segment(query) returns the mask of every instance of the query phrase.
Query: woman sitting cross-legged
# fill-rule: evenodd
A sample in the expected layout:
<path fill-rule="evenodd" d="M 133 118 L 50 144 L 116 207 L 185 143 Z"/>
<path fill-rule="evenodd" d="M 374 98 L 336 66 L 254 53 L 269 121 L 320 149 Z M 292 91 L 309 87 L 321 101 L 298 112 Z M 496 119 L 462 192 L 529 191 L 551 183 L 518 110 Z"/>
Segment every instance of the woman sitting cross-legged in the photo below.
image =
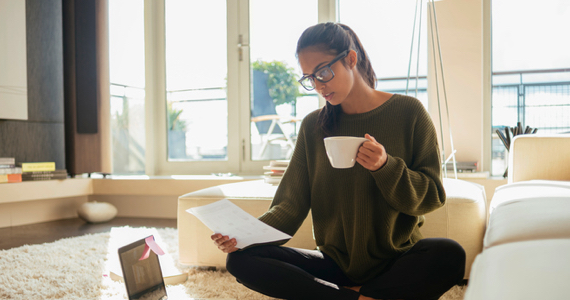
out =
<path fill-rule="evenodd" d="M 465 251 L 456 241 L 440 238 L 423 239 L 419 230 L 424 221 L 423 215 L 443 206 L 446 198 L 441 179 L 439 150 L 435 129 L 429 115 L 421 103 L 412 97 L 375 90 L 376 78 L 367 54 L 355 33 L 346 25 L 335 23 L 323 23 L 307 28 L 298 41 L 296 54 L 304 75 L 299 82 L 307 89 L 315 90 L 327 100 L 326 106 L 307 115 L 302 123 L 293 155 L 268 211 L 258 219 L 290 235 L 294 235 L 311 210 L 313 221 L 313 229 L 317 250 L 307 250 L 279 246 L 286 241 L 237 249 L 235 239 L 230 239 L 221 232 L 211 236 L 220 251 L 228 253 L 226 269 L 244 286 L 271 297 L 286 299 L 437 299 L 463 278 L 465 263 Z M 359 148 L 354 168 L 334 169 L 327 158 L 323 139 L 330 136 L 355 136 L 368 139 Z"/>

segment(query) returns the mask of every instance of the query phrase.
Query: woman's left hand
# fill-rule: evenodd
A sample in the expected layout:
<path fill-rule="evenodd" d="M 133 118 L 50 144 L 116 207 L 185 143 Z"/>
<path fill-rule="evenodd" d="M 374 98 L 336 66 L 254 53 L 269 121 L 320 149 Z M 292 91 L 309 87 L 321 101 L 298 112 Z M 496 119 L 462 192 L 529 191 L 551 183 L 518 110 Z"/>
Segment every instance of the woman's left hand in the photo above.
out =
<path fill-rule="evenodd" d="M 369 140 L 363 143 L 359 149 L 357 156 L 356 161 L 360 164 L 365 168 L 371 171 L 375 171 L 379 169 L 385 165 L 387 160 L 387 155 L 384 146 L 376 141 L 374 137 L 373 137 L 366 133 L 365 138 Z"/>

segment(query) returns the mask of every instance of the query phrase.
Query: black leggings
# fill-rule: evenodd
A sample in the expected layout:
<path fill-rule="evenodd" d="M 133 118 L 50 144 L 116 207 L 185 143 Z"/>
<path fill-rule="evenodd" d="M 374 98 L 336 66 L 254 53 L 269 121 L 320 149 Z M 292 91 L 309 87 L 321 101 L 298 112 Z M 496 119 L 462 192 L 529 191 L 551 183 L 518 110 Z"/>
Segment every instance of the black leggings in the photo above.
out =
<path fill-rule="evenodd" d="M 453 240 L 441 238 L 421 239 L 409 250 L 396 259 L 376 278 L 362 285 L 360 293 L 343 287 L 361 285 L 350 280 L 330 257 L 317 250 L 309 250 L 276 246 L 259 246 L 228 254 L 226 268 L 243 285 L 253 290 L 272 297 L 284 299 L 358 299 L 360 294 L 377 299 L 403 299 L 426 300 L 437 299 L 452 287 L 463 279 L 465 264 L 465 253 L 462 247 Z"/>

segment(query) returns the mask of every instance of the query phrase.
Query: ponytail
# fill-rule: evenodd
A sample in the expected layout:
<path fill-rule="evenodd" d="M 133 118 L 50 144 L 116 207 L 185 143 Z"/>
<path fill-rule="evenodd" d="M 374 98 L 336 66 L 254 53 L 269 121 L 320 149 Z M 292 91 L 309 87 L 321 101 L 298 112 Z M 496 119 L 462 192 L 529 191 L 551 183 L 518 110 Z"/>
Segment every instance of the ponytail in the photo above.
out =
<path fill-rule="evenodd" d="M 328 22 L 329 23 L 320 23 L 306 29 L 298 40 L 296 52 L 297 56 L 303 50 L 308 47 L 316 47 L 321 51 L 336 55 L 346 50 L 356 50 L 358 57 L 357 69 L 367 84 L 374 89 L 376 86 L 377 79 L 368 56 L 359 39 L 352 29 L 344 24 Z M 339 105 L 334 106 L 327 102 L 319 114 L 317 123 L 323 130 L 326 136 L 332 135 L 340 119 L 340 113 L 343 111 Z M 344 59 L 341 63 L 345 64 Z"/>
<path fill-rule="evenodd" d="M 355 50 L 358 54 L 358 65 L 357 67 L 361 75 L 371 88 L 375 89 L 377 81 L 377 78 L 373 69 L 367 53 L 364 49 L 357 35 L 351 28 L 346 25 L 342 24 L 337 24 L 342 28 L 349 34 L 353 42 Z"/>

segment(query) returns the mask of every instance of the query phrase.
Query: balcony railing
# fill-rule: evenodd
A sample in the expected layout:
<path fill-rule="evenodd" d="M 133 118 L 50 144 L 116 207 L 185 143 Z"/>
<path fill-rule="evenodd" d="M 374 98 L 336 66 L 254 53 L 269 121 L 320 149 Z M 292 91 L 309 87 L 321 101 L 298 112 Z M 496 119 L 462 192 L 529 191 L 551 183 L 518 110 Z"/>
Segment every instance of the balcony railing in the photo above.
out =
<path fill-rule="evenodd" d="M 550 69 L 548 70 L 534 70 L 499 72 L 493 72 L 493 104 L 492 109 L 493 127 L 515 126 L 519 121 L 524 126 L 536 127 L 541 132 L 548 132 L 552 133 L 570 131 L 570 69 Z"/>

